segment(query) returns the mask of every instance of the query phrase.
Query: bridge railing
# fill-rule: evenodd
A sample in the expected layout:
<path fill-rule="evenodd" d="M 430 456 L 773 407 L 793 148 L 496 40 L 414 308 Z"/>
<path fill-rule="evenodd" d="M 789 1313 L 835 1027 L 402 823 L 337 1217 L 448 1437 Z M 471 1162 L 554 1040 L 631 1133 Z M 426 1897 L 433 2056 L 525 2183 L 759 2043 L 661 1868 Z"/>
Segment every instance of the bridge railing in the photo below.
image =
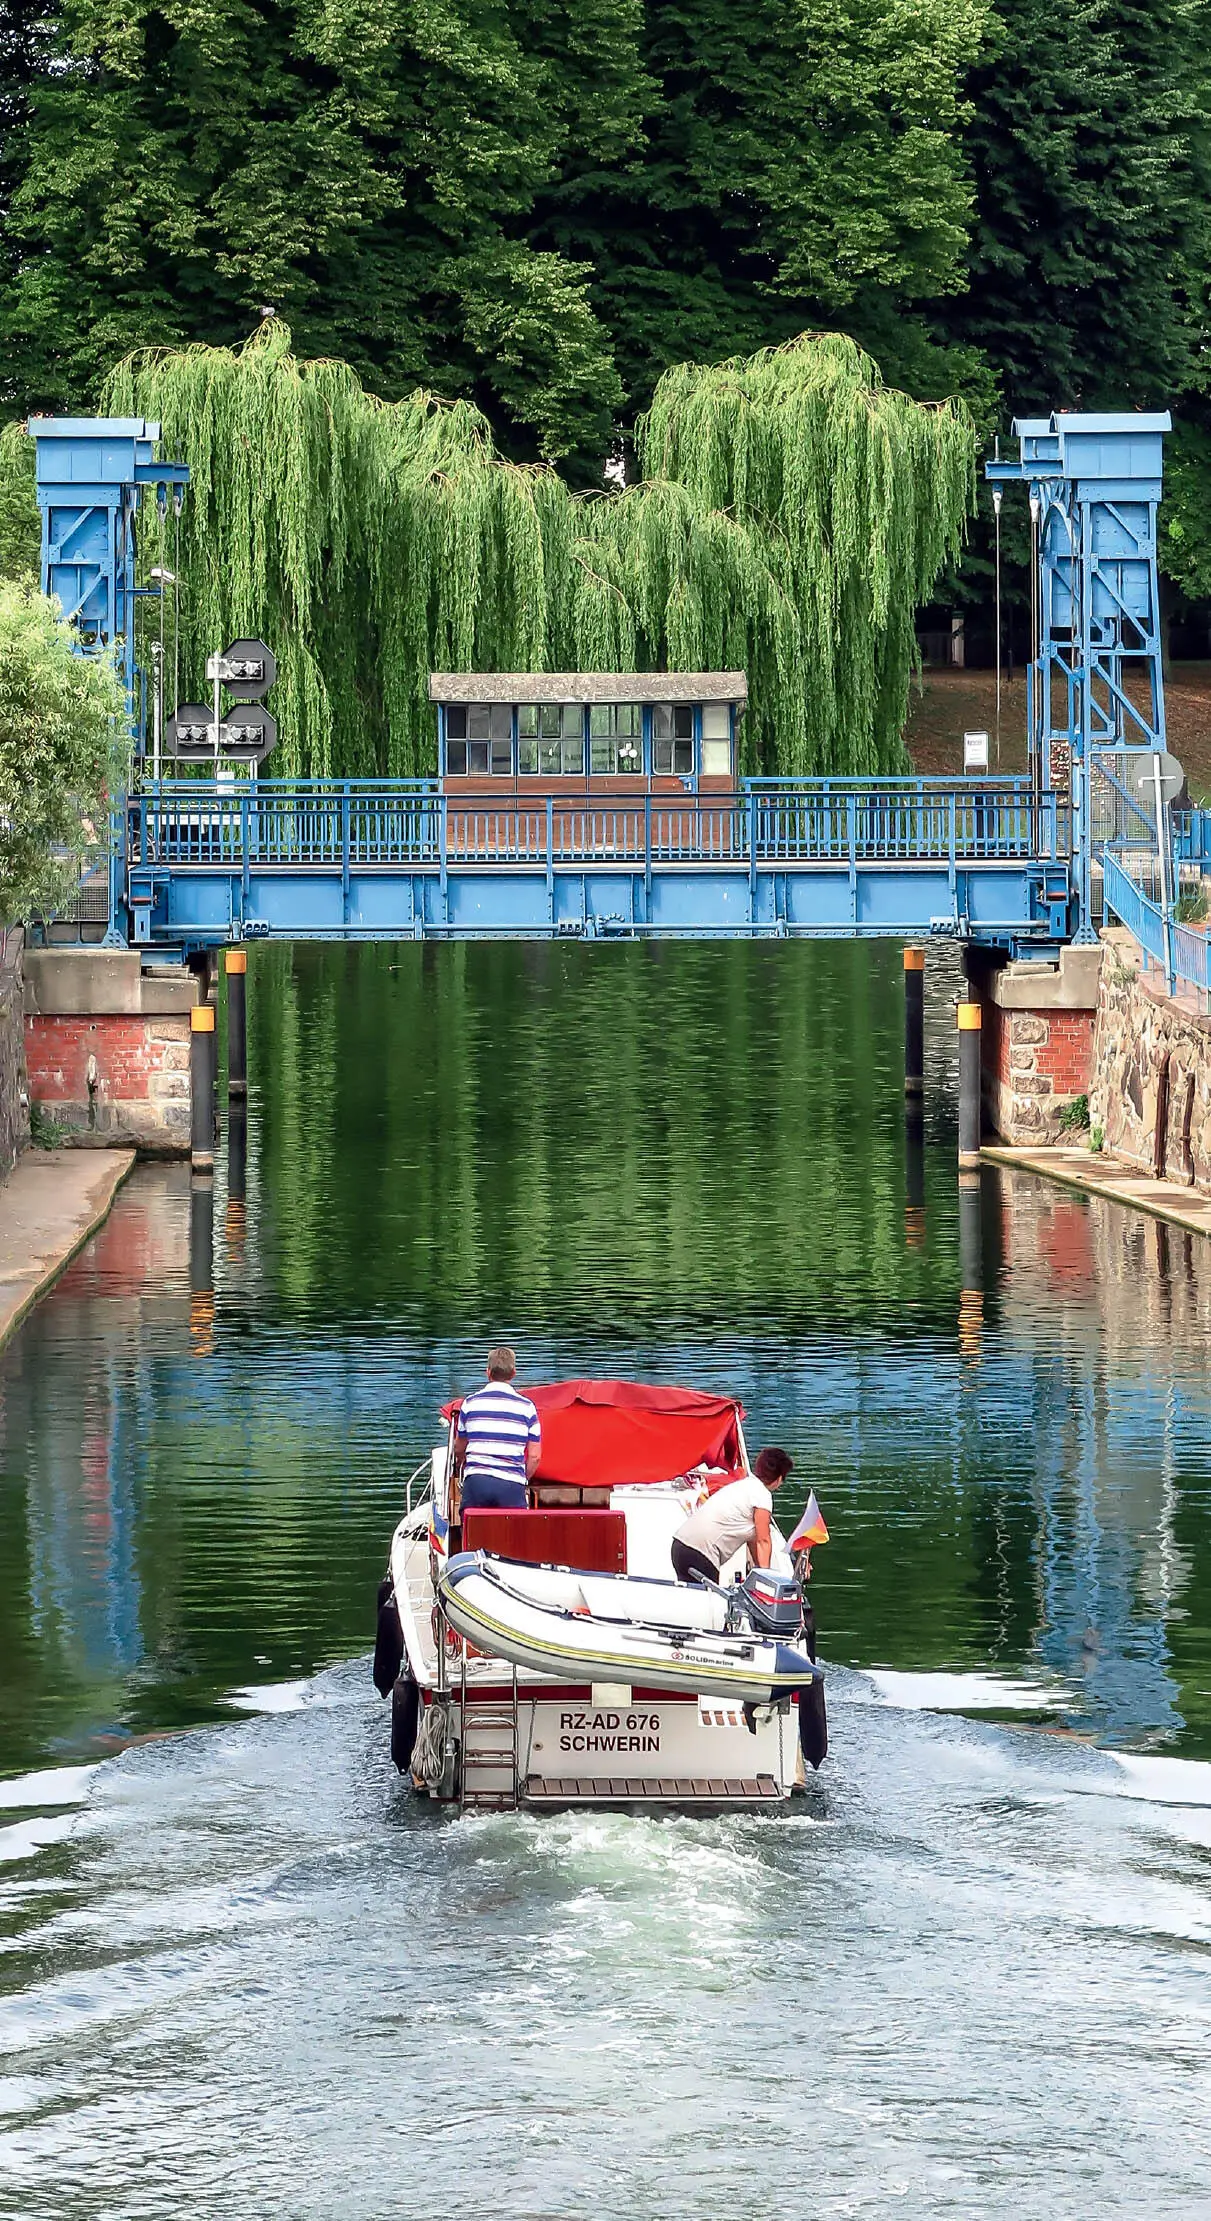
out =
<path fill-rule="evenodd" d="M 615 797 L 444 795 L 428 782 L 163 782 L 132 798 L 127 809 L 129 862 L 175 870 L 267 868 L 365 869 L 485 864 L 535 866 L 618 863 L 644 868 L 665 863 L 786 864 L 1013 861 L 1068 855 L 1067 814 L 1050 794 L 1034 798 L 1025 780 L 969 786 L 946 780 L 826 780 L 811 782 L 754 782 L 735 794 Z"/>
<path fill-rule="evenodd" d="M 1140 860 L 1107 850 L 1103 858 L 1105 905 L 1131 933 L 1147 961 L 1160 969 L 1172 991 L 1191 999 L 1204 1016 L 1211 1008 L 1211 947 L 1206 929 L 1183 925 L 1168 917 L 1142 884 Z"/>

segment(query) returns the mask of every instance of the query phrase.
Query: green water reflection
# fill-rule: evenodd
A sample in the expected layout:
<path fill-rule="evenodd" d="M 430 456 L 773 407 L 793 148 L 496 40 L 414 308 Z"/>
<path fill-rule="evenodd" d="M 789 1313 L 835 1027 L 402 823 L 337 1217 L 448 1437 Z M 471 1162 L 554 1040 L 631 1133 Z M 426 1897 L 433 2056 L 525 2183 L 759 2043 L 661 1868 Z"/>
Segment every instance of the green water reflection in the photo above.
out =
<path fill-rule="evenodd" d="M 488 1339 L 514 1338 L 530 1376 L 612 1371 L 730 1386 L 746 1400 L 751 1438 L 784 1440 L 822 1501 L 835 1539 L 818 1557 L 817 1605 L 828 1658 L 865 1667 L 1023 1675 L 1048 1693 L 1046 1718 L 1121 1743 L 1211 1754 L 1207 1330 L 1211 1319 L 1211 1247 L 1051 1188 L 990 1173 L 960 1207 L 951 1116 L 949 973 L 933 964 L 927 1124 L 906 1135 L 901 1088 L 901 971 L 897 948 L 677 947 L 259 949 L 250 966 L 251 1093 L 247 1129 L 229 1129 L 212 1205 L 181 1167 L 145 1168 L 123 1193 L 108 1225 L 0 1359 L 0 1770 L 16 1771 L 221 1713 L 232 1689 L 296 1676 L 367 1647 L 374 1587 L 407 1474 L 429 1445 L 437 1402 L 476 1374 Z"/>

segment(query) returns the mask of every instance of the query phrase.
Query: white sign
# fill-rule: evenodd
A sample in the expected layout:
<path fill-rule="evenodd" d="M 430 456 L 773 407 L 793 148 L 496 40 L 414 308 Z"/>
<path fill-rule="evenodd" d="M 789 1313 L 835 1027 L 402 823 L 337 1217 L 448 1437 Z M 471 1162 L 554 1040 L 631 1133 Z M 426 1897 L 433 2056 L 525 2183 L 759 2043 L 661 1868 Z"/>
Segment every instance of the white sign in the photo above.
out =
<path fill-rule="evenodd" d="M 989 735 L 987 731 L 968 731 L 963 734 L 964 750 L 964 773 L 988 772 L 989 767 Z"/>

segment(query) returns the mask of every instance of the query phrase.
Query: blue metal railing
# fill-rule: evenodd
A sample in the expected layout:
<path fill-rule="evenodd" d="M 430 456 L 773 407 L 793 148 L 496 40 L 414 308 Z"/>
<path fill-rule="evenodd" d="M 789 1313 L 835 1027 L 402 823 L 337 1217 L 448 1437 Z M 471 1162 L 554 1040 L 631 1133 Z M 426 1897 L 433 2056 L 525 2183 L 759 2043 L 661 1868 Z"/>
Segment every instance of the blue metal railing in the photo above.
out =
<path fill-rule="evenodd" d="M 1199 928 L 1183 925 L 1163 912 L 1113 852 L 1107 851 L 1103 858 L 1105 905 L 1132 934 L 1145 957 L 1162 970 L 1169 992 L 1182 992 L 1192 997 L 1204 1015 L 1210 1008 L 1211 982 L 1208 934 Z"/>
<path fill-rule="evenodd" d="M 243 782 L 233 785 L 184 780 L 149 787 L 127 804 L 129 862 L 140 867 L 358 869 L 464 865 L 689 864 L 968 863 L 1060 858 L 1069 854 L 1068 817 L 1053 795 L 1033 796 L 1025 780 L 966 787 L 947 780 L 756 782 L 734 795 L 616 798 L 443 795 L 433 782 Z"/>

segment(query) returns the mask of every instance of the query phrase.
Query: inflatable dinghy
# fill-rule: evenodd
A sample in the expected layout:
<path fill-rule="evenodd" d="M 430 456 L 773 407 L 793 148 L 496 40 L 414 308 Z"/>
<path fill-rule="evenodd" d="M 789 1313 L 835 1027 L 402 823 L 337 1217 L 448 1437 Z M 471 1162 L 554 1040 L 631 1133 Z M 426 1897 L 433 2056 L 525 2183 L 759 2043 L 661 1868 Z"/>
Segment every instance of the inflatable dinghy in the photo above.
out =
<path fill-rule="evenodd" d="M 730 1590 L 627 1575 L 596 1574 L 505 1559 L 478 1550 L 451 1557 L 436 1583 L 442 1609 L 453 1628 L 474 1648 L 545 1676 L 576 1682 L 612 1682 L 713 1696 L 745 1705 L 766 1706 L 811 1688 L 824 1674 L 804 1650 L 779 1637 L 801 1627 L 802 1600 L 797 1583 L 760 1571 Z"/>

